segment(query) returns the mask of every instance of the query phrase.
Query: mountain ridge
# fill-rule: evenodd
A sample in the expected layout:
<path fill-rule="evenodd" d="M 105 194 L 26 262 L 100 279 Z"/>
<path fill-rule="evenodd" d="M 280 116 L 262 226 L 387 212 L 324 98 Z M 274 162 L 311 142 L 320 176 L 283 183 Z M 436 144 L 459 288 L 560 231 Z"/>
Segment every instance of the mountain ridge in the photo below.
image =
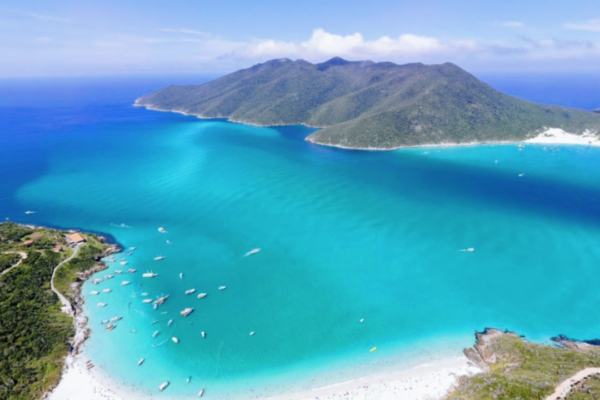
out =
<path fill-rule="evenodd" d="M 301 124 L 322 128 L 306 139 L 318 144 L 348 148 L 387 149 L 409 146 L 433 145 L 443 143 L 459 143 L 505 141 L 521 141 L 535 136 L 548 128 L 558 128 L 581 135 L 585 131 L 600 131 L 600 115 L 587 111 L 538 104 L 503 94 L 452 63 L 429 65 L 418 63 L 399 65 L 390 62 L 350 61 L 335 57 L 325 62 L 313 64 L 304 60 L 275 59 L 240 70 L 202 85 L 170 86 L 136 99 L 136 105 L 167 111 L 176 111 L 204 118 L 227 118 L 231 121 L 264 126 Z"/>

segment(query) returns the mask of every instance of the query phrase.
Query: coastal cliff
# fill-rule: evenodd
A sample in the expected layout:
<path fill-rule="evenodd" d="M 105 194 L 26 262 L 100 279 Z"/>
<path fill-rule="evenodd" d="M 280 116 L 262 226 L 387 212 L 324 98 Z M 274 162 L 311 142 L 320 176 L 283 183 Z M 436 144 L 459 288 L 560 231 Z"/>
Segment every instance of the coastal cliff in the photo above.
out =
<path fill-rule="evenodd" d="M 538 104 L 518 99 L 499 92 L 454 64 L 426 65 L 419 63 L 400 65 L 388 62 L 359 61 L 355 62 L 334 58 L 326 62 L 314 64 L 301 60 L 278 59 L 238 71 L 202 85 L 170 86 L 138 98 L 134 104 L 152 109 L 179 112 L 204 118 L 227 118 L 231 121 L 264 126 L 301 124 L 323 128 L 306 139 L 315 144 L 354 149 L 376 149 L 381 150 L 412 146 L 505 141 L 520 141 L 534 137 L 550 128 L 561 129 L 572 134 L 582 134 L 587 131 L 596 134 L 600 131 L 600 115 L 587 111 Z"/>

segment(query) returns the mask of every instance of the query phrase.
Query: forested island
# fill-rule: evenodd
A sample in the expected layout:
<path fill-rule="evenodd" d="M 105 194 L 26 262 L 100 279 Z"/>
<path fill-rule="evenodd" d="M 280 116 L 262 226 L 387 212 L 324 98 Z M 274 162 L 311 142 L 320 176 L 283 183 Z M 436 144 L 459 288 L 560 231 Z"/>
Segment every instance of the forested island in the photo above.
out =
<path fill-rule="evenodd" d="M 8 223 L 0 223 L 0 355 L 0 399 L 20 400 L 39 399 L 59 382 L 65 357 L 73 349 L 75 329 L 73 322 L 73 315 L 81 304 L 79 293 L 80 283 L 93 272 L 105 268 L 99 261 L 102 256 L 117 249 L 100 236 Z"/>
<path fill-rule="evenodd" d="M 600 115 L 593 112 L 539 104 L 515 98 L 498 91 L 452 63 L 429 65 L 418 63 L 399 65 L 389 62 L 358 61 L 354 62 L 334 58 L 316 65 L 303 60 L 277 59 L 238 71 L 202 85 L 170 86 L 141 97 L 135 101 L 137 105 L 159 110 L 180 112 L 204 118 L 227 118 L 232 121 L 265 126 L 302 124 L 323 128 L 306 138 L 311 142 L 324 145 L 362 149 L 391 149 L 408 146 L 493 142 L 500 141 L 521 141 L 534 137 L 550 128 L 559 128 L 569 133 L 595 135 L 600 131 Z"/>

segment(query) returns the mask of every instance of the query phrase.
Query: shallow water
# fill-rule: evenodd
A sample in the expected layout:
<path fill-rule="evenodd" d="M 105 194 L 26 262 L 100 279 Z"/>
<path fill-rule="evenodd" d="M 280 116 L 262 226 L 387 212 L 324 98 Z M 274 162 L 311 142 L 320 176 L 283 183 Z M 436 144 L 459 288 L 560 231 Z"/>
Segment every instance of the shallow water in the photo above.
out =
<path fill-rule="evenodd" d="M 596 281 L 600 234 L 600 149 L 565 145 L 559 149 L 528 145 L 521 151 L 517 145 L 399 150 L 392 152 L 360 152 L 321 147 L 302 141 L 312 130 L 302 127 L 261 128 L 150 111 L 120 103 L 36 108 L 0 108 L 0 215 L 22 222 L 109 232 L 125 247 L 136 246 L 124 265 L 111 264 L 108 272 L 136 268 L 136 274 L 119 275 L 96 286 L 85 283 L 84 292 L 112 287 L 112 293 L 88 296 L 85 308 L 93 333 L 85 348 L 96 367 L 128 386 L 153 394 L 165 379 L 172 384 L 159 398 L 193 396 L 204 386 L 207 398 L 261 397 L 326 384 L 385 369 L 391 369 L 458 353 L 473 342 L 473 332 L 488 326 L 514 330 L 538 342 L 560 333 L 583 339 L 599 337 L 600 320 L 594 316 L 600 302 Z M 151 298 L 169 293 L 168 301 L 157 310 L 142 302 L 144 292 Z M 124 316 L 113 332 L 105 332 L 99 321 L 118 315 Z M 185 306 L 196 309 L 187 319 L 178 314 Z M 141 278 L 148 269 L 160 274 L 155 279 Z M 262 248 L 259 254 L 243 257 L 252 248 Z M 140 368 L 135 364 L 142 356 L 147 360 Z M 183 291 L 192 288 L 197 292 L 187 297 Z M 203 291 L 209 294 L 202 300 L 195 296 Z M 109 304 L 104 308 L 95 307 L 100 300 Z"/>

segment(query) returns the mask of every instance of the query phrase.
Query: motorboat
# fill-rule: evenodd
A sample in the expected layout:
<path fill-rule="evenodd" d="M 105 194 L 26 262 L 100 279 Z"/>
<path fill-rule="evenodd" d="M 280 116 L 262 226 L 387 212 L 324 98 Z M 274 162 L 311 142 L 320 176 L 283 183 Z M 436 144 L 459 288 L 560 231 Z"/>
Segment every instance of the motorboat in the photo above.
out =
<path fill-rule="evenodd" d="M 205 332 L 201 332 L 202 337 L 205 338 L 206 336 Z"/>
<path fill-rule="evenodd" d="M 193 294 L 196 291 L 195 288 L 191 288 L 193 289 L 186 290 L 185 293 L 187 295 Z"/>
<path fill-rule="evenodd" d="M 145 278 L 152 278 L 157 276 L 159 274 L 151 272 L 147 272 L 142 275 Z"/>
<path fill-rule="evenodd" d="M 158 256 L 154 258 L 155 261 L 159 261 L 165 258 L 165 256 Z"/>
<path fill-rule="evenodd" d="M 179 276 L 181 279 L 184 277 L 183 273 L 180 273 Z"/>
<path fill-rule="evenodd" d="M 221 286 L 220 285 L 219 290 L 225 290 L 226 288 L 226 286 Z"/>
<path fill-rule="evenodd" d="M 192 308 L 185 308 L 184 310 L 180 312 L 181 316 L 186 317 L 194 311 L 194 309 Z"/>
<path fill-rule="evenodd" d="M 136 269 L 128 269 L 127 272 L 130 273 L 135 273 L 136 271 Z"/>
<path fill-rule="evenodd" d="M 247 252 L 248 253 L 245 253 L 244 257 L 246 257 L 257 253 L 261 251 L 261 249 L 260 248 L 256 248 L 252 250 Z"/>
<path fill-rule="evenodd" d="M 113 323 L 111 322 L 116 322 L 122 319 L 124 317 L 120 316 L 117 316 L 112 318 L 108 321 L 110 322 Z"/>
<path fill-rule="evenodd" d="M 93 295 L 97 295 L 100 293 L 97 291 L 91 291 L 90 294 Z"/>
<path fill-rule="evenodd" d="M 144 299 L 143 302 L 145 304 L 151 303 L 153 300 L 151 299 Z"/>
<path fill-rule="evenodd" d="M 161 391 L 161 392 L 168 387 L 169 383 L 169 381 L 166 381 L 159 386 L 159 391 Z"/>
<path fill-rule="evenodd" d="M 121 284 L 121 286 L 129 285 L 131 283 L 128 281 L 123 281 Z"/>
<path fill-rule="evenodd" d="M 140 366 L 142 365 L 145 360 L 146 359 L 142 358 L 138 361 L 137 365 Z"/>
<path fill-rule="evenodd" d="M 133 250 L 132 251 L 136 249 L 136 247 L 130 247 L 129 250 Z"/>
<path fill-rule="evenodd" d="M 152 338 L 156 338 L 160 333 L 160 331 L 156 331 L 152 334 Z"/>
<path fill-rule="evenodd" d="M 104 307 L 108 304 L 106 303 L 101 302 L 96 305 L 99 307 Z"/>
<path fill-rule="evenodd" d="M 112 279 L 113 277 L 113 275 L 107 274 L 109 275 L 105 275 L 104 278 L 108 280 L 108 279 Z"/>
<path fill-rule="evenodd" d="M 205 293 L 202 293 L 198 294 L 197 298 L 200 299 L 201 299 L 207 296 L 207 294 Z"/>
<path fill-rule="evenodd" d="M 104 325 L 110 322 L 109 320 L 105 320 L 101 321 L 101 324 Z"/>
<path fill-rule="evenodd" d="M 124 265 L 122 266 L 129 264 L 125 261 L 121 261 L 120 264 L 120 265 Z"/>
<path fill-rule="evenodd" d="M 110 324 L 106 326 L 105 329 L 106 331 L 110 331 L 114 329 L 116 326 L 112 324 Z"/>
<path fill-rule="evenodd" d="M 166 233 L 169 231 L 166 231 L 163 227 L 159 227 L 158 230 L 158 231 L 162 233 Z"/>
<path fill-rule="evenodd" d="M 122 274 L 122 271 L 120 270 L 116 270 L 115 269 L 114 274 Z"/>
<path fill-rule="evenodd" d="M 96 285 L 97 284 L 101 283 L 103 280 L 99 278 L 97 278 L 93 280 L 92 279 L 91 283 Z"/>
<path fill-rule="evenodd" d="M 154 302 L 155 305 L 158 306 L 162 305 L 168 298 L 168 296 L 164 296 L 162 297 L 161 297 L 155 301 Z"/>
<path fill-rule="evenodd" d="M 167 326 L 171 326 L 171 325 L 173 322 L 172 318 L 170 321 L 169 319 Z"/>
<path fill-rule="evenodd" d="M 199 391 L 198 396 L 198 397 L 202 397 L 204 392 L 204 388 L 203 388 Z"/>
<path fill-rule="evenodd" d="M 106 288 L 101 291 L 104 293 L 110 293 L 112 290 L 113 289 L 107 288 Z"/>
<path fill-rule="evenodd" d="M 250 336 L 253 336 L 255 333 L 256 332 L 250 332 Z"/>
<path fill-rule="evenodd" d="M 179 343 L 179 339 L 175 337 L 172 337 L 172 341 L 175 343 Z"/>
<path fill-rule="evenodd" d="M 360 319 L 359 322 L 362 323 L 364 322 L 364 319 Z"/>

